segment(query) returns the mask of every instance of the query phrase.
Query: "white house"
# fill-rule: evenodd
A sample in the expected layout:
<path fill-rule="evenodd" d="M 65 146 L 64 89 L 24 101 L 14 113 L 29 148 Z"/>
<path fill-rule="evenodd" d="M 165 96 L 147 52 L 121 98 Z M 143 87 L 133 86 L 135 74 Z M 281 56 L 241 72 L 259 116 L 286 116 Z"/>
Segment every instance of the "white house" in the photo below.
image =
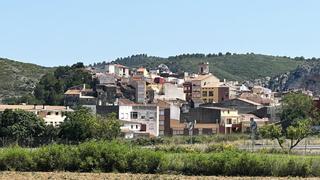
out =
<path fill-rule="evenodd" d="M 135 130 L 139 130 L 139 132 L 144 132 L 148 133 L 152 136 L 158 136 L 159 134 L 159 108 L 157 105 L 153 104 L 137 104 L 132 102 L 128 102 L 128 100 L 119 99 L 119 116 L 118 118 L 123 121 L 127 121 L 126 125 L 122 127 L 125 128 L 128 126 L 134 125 L 138 125 L 134 123 L 140 123 L 140 125 L 138 129 L 133 129 Z M 128 123 L 128 122 L 132 122 L 133 124 Z"/>
<path fill-rule="evenodd" d="M 184 92 L 184 88 L 182 86 L 180 87 L 176 84 L 169 83 L 165 83 L 163 84 L 162 93 L 164 94 L 159 95 L 155 95 L 155 99 L 166 100 L 175 100 L 177 99 L 186 100 L 186 94 Z"/>
<path fill-rule="evenodd" d="M 107 64 L 105 67 L 105 73 L 114 74 L 121 77 L 129 77 L 129 68 L 125 66 L 118 64 Z"/>

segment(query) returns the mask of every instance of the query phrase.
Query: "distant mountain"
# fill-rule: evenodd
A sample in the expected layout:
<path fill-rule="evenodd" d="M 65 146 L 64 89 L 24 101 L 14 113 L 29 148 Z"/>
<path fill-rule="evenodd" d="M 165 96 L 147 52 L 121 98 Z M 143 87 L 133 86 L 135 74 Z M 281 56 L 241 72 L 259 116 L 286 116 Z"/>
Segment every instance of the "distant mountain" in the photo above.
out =
<path fill-rule="evenodd" d="M 282 74 L 273 78 L 267 83 L 269 87 L 270 88 L 276 91 L 284 91 L 292 89 L 302 89 L 309 90 L 313 92 L 318 95 L 320 95 L 320 60 L 310 60 L 300 65 L 295 69 L 287 73 Z"/>
<path fill-rule="evenodd" d="M 7 59 L 0 58 L 0 100 L 7 97 L 20 96 L 24 95 L 24 94 L 32 92 L 36 84 L 44 74 L 49 72 L 53 70 L 53 68 L 49 68 L 40 66 L 34 64 L 26 63 L 19 62 Z"/>
<path fill-rule="evenodd" d="M 138 67 L 142 66 L 148 68 L 154 68 L 161 64 L 165 64 L 169 67 L 171 71 L 179 73 L 186 72 L 197 72 L 197 67 L 198 63 L 203 62 L 209 62 L 210 66 L 210 71 L 215 75 L 221 79 L 244 81 L 247 80 L 252 80 L 267 77 L 272 77 L 294 70 L 298 66 L 303 63 L 304 58 L 292 58 L 286 57 L 274 56 L 255 54 L 234 54 L 228 53 L 224 54 L 221 53 L 217 54 L 186 54 L 165 58 L 150 56 L 144 54 L 138 55 L 134 55 L 130 57 L 123 58 L 119 58 L 112 62 L 125 65 L 131 67 Z M 101 66 L 101 62 L 95 65 L 97 66 Z"/>

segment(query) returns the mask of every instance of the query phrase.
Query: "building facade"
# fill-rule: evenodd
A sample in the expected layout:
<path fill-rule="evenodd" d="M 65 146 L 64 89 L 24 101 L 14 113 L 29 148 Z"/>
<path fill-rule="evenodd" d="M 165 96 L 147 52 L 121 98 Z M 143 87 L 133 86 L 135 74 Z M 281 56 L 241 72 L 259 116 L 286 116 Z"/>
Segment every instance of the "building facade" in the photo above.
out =
<path fill-rule="evenodd" d="M 221 102 L 227 100 L 229 100 L 229 87 L 225 86 L 216 86 L 206 85 L 201 88 L 201 98 L 204 102 L 205 103 L 212 103 Z"/>
<path fill-rule="evenodd" d="M 2 112 L 6 110 L 6 109 L 17 110 L 17 109 L 26 111 L 31 112 L 37 115 L 38 117 L 43 118 L 44 122 L 45 120 L 46 125 L 58 126 L 65 120 L 66 116 L 65 117 L 66 112 L 72 112 L 73 110 L 68 107 L 62 106 L 57 106 L 37 105 L 0 105 L 0 112 Z"/>
<path fill-rule="evenodd" d="M 121 77 L 128 77 L 130 76 L 129 72 L 129 68 L 125 66 L 118 64 L 107 64 L 105 67 L 105 73 L 114 74 Z"/>
<path fill-rule="evenodd" d="M 120 120 L 129 121 L 130 121 L 141 124 L 141 128 L 140 130 L 150 134 L 150 136 L 159 136 L 159 108 L 157 105 L 153 104 L 136 104 L 120 103 L 119 106 L 119 116 L 118 116 Z"/>

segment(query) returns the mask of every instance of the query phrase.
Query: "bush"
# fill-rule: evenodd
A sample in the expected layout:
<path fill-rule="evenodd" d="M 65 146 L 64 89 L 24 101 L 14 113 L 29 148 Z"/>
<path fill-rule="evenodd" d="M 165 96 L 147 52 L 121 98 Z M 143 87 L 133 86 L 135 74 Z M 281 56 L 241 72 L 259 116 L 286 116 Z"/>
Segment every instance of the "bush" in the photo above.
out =
<path fill-rule="evenodd" d="M 77 148 L 72 146 L 58 145 L 47 145 L 49 146 L 44 146 L 36 150 L 33 156 L 33 161 L 35 162 L 37 171 L 65 171 L 63 170 L 74 171 L 79 169 L 79 167 L 80 159 L 76 158 L 79 156 L 79 152 Z"/>
<path fill-rule="evenodd" d="M 76 146 L 68 145 L 54 145 L 46 146 L 36 149 L 25 149 L 18 147 L 7 148 L 0 151 L 0 170 L 33 171 L 69 171 L 92 172 L 121 172 L 144 173 L 168 173 L 192 175 L 213 175 L 244 176 L 320 176 L 320 156 L 305 156 L 257 153 L 251 153 L 234 150 L 233 146 L 221 145 L 211 145 L 207 152 L 201 151 L 190 151 L 186 149 L 193 147 L 184 147 L 179 150 L 178 149 L 166 151 L 161 150 L 157 151 L 150 149 L 133 146 L 129 146 L 118 142 L 111 142 L 99 141 L 95 142 L 91 141 Z"/>
<path fill-rule="evenodd" d="M 162 154 L 158 152 L 153 152 L 149 150 L 144 150 L 142 151 L 138 149 L 137 150 L 131 151 L 128 155 L 127 159 L 128 161 L 129 169 L 127 169 L 131 172 L 138 173 L 154 173 L 158 172 L 158 169 L 162 158 Z"/>
<path fill-rule="evenodd" d="M 26 149 L 18 147 L 11 147 L 13 148 L 8 148 L 4 150 L 1 151 L 0 156 L 0 169 L 3 171 L 11 170 L 16 171 L 32 171 L 34 167 L 34 163 L 32 160 L 32 154 L 31 150 Z"/>
<path fill-rule="evenodd" d="M 135 145 L 144 146 L 148 146 L 152 145 L 163 144 L 164 142 L 165 141 L 161 138 L 138 138 L 131 141 L 131 143 Z"/>
<path fill-rule="evenodd" d="M 221 144 L 213 144 L 208 146 L 205 150 L 205 152 L 216 152 L 231 151 L 238 151 L 238 150 L 234 145 L 230 144 L 223 144 L 219 143 Z"/>
<path fill-rule="evenodd" d="M 235 141 L 246 139 L 249 139 L 249 135 L 245 134 L 226 134 L 228 135 L 220 134 L 216 134 L 214 135 L 199 135 L 191 137 L 189 136 L 180 136 L 164 137 L 162 142 L 165 144 L 189 144 L 192 142 L 193 144 L 198 143 L 218 143 L 230 141 L 230 142 Z"/>

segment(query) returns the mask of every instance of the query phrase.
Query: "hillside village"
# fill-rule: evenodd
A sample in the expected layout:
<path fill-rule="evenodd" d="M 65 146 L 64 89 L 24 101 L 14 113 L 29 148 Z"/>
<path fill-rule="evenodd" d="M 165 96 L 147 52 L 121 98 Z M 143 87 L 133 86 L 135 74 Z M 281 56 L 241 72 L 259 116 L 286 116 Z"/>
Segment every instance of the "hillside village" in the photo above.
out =
<path fill-rule="evenodd" d="M 235 81 L 222 80 L 218 78 L 210 71 L 208 62 L 198 63 L 198 73 L 190 73 L 186 72 L 182 75 L 174 74 L 166 65 L 162 64 L 152 69 L 141 68 L 131 68 L 118 64 L 107 63 L 103 68 L 86 67 L 86 69 L 92 76 L 94 84 L 90 89 L 86 84 L 82 84 L 69 88 L 64 94 L 64 106 L 34 105 L 0 105 L 0 111 L 7 109 L 21 109 L 33 112 L 45 120 L 46 124 L 57 126 L 64 120 L 66 111 L 67 113 L 80 106 L 89 108 L 93 114 L 100 116 L 107 116 L 114 112 L 122 124 L 121 131 L 126 138 L 150 137 L 184 135 L 201 135 L 222 134 L 243 133 L 250 132 L 250 121 L 254 120 L 259 127 L 280 121 L 279 110 L 281 103 L 281 97 L 288 92 L 281 93 L 273 92 L 269 89 L 259 86 L 248 87 Z M 300 90 L 304 93 L 312 96 L 312 92 Z"/>

